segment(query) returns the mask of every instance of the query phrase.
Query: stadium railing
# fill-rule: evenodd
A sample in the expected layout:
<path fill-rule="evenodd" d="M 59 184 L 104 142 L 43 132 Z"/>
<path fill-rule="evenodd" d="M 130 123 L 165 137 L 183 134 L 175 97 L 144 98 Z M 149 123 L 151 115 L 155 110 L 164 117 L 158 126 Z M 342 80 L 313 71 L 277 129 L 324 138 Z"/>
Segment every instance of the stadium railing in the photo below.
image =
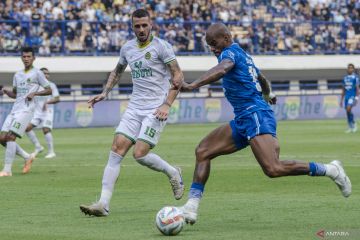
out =
<path fill-rule="evenodd" d="M 17 55 L 21 46 L 26 45 L 40 49 L 44 45 L 50 48 L 49 53 L 45 48 L 40 51 L 41 55 L 49 56 L 54 55 L 80 55 L 84 56 L 117 55 L 121 46 L 117 45 L 117 42 L 123 42 L 134 37 L 131 28 L 130 22 L 112 22 L 98 21 L 92 22 L 69 20 L 65 21 L 28 21 L 0 20 L 0 56 Z M 238 37 L 240 44 L 251 54 L 271 55 L 302 54 L 360 54 L 360 21 L 345 22 L 306 21 L 296 22 L 270 21 L 260 21 L 242 22 L 226 22 L 230 28 L 234 38 Z M 195 21 L 154 21 L 154 28 L 158 35 L 171 43 L 174 47 L 178 55 L 199 55 L 210 54 L 204 41 L 205 29 L 213 22 Z M 109 43 L 102 43 L 104 31 Z M 57 39 L 51 38 L 57 31 L 59 35 Z M 286 43 L 286 38 L 290 39 L 291 47 Z M 89 37 L 84 40 L 88 29 Z M 76 35 L 80 38 L 75 41 Z"/>

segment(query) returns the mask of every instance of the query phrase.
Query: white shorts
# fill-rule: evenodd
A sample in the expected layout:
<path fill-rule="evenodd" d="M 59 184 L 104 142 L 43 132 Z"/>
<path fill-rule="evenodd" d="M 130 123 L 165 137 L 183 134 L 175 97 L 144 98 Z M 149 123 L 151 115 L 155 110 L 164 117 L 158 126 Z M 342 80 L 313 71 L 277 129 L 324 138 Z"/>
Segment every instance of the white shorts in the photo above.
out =
<path fill-rule="evenodd" d="M 166 121 L 159 121 L 153 114 L 157 109 L 147 111 L 141 110 L 127 109 L 123 115 L 121 120 L 116 130 L 116 134 L 121 134 L 128 138 L 134 143 L 138 140 L 144 141 L 149 144 L 152 149 L 158 142 L 161 135 L 160 134 L 163 130 L 166 124 Z"/>
<path fill-rule="evenodd" d="M 1 132 L 9 132 L 9 131 L 13 133 L 18 137 L 20 138 L 24 135 L 25 131 L 33 116 L 33 112 L 18 112 L 14 113 L 10 113 L 5 120 L 1 130 Z"/>
<path fill-rule="evenodd" d="M 37 113 L 36 111 L 32 120 L 31 119 L 31 124 L 37 127 L 42 128 L 47 128 L 52 129 L 53 127 L 53 118 L 54 114 L 52 109 L 49 109 L 45 111 L 47 112 Z"/>

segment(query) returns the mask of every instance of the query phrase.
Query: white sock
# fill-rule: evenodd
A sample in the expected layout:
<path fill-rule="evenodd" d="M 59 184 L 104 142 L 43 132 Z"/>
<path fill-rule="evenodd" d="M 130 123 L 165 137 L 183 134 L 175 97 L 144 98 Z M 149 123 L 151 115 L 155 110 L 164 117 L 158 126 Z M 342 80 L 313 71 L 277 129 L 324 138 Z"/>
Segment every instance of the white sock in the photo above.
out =
<path fill-rule="evenodd" d="M 324 164 L 324 165 L 326 169 L 325 175 L 333 179 L 337 177 L 339 173 L 339 171 L 336 166 L 335 166 L 331 164 Z"/>
<path fill-rule="evenodd" d="M 6 144 L 5 158 L 5 162 L 3 171 L 7 172 L 11 172 L 12 164 L 15 158 L 16 152 L 16 142 L 14 141 L 8 141 Z"/>
<path fill-rule="evenodd" d="M 35 146 L 36 148 L 40 148 L 41 146 L 40 142 L 39 141 L 36 136 L 35 132 L 32 130 L 28 132 L 26 132 L 26 133 L 30 140 Z"/>
<path fill-rule="evenodd" d="M 177 173 L 177 170 L 172 166 L 164 160 L 159 156 L 153 153 L 149 153 L 143 157 L 136 159 L 136 161 L 142 165 L 146 166 L 153 170 L 163 172 L 170 178 L 173 176 Z"/>
<path fill-rule="evenodd" d="M 199 198 L 189 198 L 185 205 L 185 207 L 189 208 L 193 210 L 196 210 L 197 211 L 201 199 Z"/>
<path fill-rule="evenodd" d="M 21 157 L 25 159 L 25 160 L 29 158 L 30 156 L 29 152 L 28 154 L 24 149 L 22 149 L 20 145 L 16 143 L 16 154 Z"/>
<path fill-rule="evenodd" d="M 51 132 L 49 132 L 45 134 L 45 138 L 47 143 L 48 148 L 48 152 L 50 153 L 54 152 L 53 143 L 53 137 Z"/>
<path fill-rule="evenodd" d="M 109 209 L 110 202 L 114 188 L 114 186 L 117 180 L 120 173 L 120 165 L 123 158 L 122 156 L 112 151 L 110 151 L 108 162 L 104 170 L 104 172 L 102 182 L 102 189 L 101 196 L 99 202 L 103 203 L 105 207 L 105 208 Z"/>

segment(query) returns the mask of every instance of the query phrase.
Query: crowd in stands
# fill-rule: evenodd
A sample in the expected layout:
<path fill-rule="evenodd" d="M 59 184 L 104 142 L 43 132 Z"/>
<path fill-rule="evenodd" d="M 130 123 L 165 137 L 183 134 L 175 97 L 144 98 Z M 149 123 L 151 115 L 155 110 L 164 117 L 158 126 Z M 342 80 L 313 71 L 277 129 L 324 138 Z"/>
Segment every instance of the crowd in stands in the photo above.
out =
<path fill-rule="evenodd" d="M 130 23 L 132 11 L 138 8 L 144 8 L 149 11 L 154 22 L 153 30 L 154 34 L 163 38 L 170 42 L 178 53 L 208 53 L 204 38 L 205 30 L 210 23 L 216 21 L 222 21 L 230 27 L 235 42 L 239 43 L 244 49 L 253 54 L 298 54 L 355 53 L 360 52 L 360 0 L 203 0 L 60 0 L 0 0 L 0 54 L 16 53 L 22 45 L 29 45 L 37 48 L 40 55 L 63 54 L 117 54 L 122 45 L 129 39 L 133 37 Z"/>

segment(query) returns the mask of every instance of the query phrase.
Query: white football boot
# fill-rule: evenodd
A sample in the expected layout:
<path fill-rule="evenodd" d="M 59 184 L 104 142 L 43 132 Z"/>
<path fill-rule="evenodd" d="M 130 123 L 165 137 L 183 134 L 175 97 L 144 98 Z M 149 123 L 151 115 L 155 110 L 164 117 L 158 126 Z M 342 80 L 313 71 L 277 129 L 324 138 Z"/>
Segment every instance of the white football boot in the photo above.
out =
<path fill-rule="evenodd" d="M 338 172 L 338 174 L 334 176 L 329 176 L 336 184 L 344 197 L 348 197 L 350 196 L 352 191 L 352 187 L 351 182 L 349 178 L 346 174 L 341 162 L 339 160 L 335 160 L 331 162 L 330 161 L 329 165 L 335 166 Z"/>
<path fill-rule="evenodd" d="M 109 214 L 109 210 L 100 202 L 98 202 L 91 205 L 80 205 L 80 210 L 86 215 L 101 217 L 108 216 Z"/>
<path fill-rule="evenodd" d="M 181 168 L 177 167 L 175 167 L 177 171 L 177 174 L 169 179 L 169 181 L 171 185 L 175 199 L 177 200 L 181 199 L 184 193 L 184 186 L 181 172 Z"/>

